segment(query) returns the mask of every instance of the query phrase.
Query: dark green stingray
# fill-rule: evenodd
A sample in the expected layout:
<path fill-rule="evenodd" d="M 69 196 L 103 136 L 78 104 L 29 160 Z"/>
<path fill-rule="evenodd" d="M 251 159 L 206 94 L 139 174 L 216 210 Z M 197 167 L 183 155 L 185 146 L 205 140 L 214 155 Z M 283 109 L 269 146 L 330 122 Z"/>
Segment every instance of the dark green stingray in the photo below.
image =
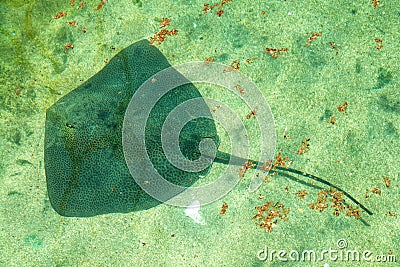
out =
<path fill-rule="evenodd" d="M 54 209 L 61 215 L 83 217 L 116 212 L 128 212 L 147 209 L 160 203 L 142 191 L 130 174 L 125 162 L 121 141 L 121 130 L 126 109 L 134 93 L 141 84 L 158 72 L 171 66 L 161 52 L 147 41 L 141 41 L 131 45 L 119 53 L 108 63 L 106 67 L 83 84 L 62 98 L 47 110 L 45 138 L 45 167 L 49 198 Z M 176 88 L 162 97 L 152 110 L 146 125 L 146 145 L 151 160 L 160 174 L 169 181 L 180 186 L 189 187 L 200 176 L 207 175 L 209 167 L 197 173 L 187 173 L 176 168 L 168 162 L 162 151 L 160 135 L 163 121 L 173 108 L 187 100 L 201 96 L 195 86 L 190 83 Z M 214 121 L 204 118 L 200 118 L 187 123 L 180 134 L 180 147 L 184 156 L 193 160 L 199 156 L 198 144 L 204 136 L 210 138 L 218 145 L 219 141 Z M 205 102 L 202 108 L 207 112 L 211 112 Z"/>
<path fill-rule="evenodd" d="M 62 98 L 47 110 L 45 136 L 45 165 L 48 193 L 51 204 L 60 215 L 67 216 L 86 217 L 109 213 L 123 213 L 147 209 L 161 203 L 144 192 L 134 181 L 125 162 L 122 145 L 122 126 L 126 109 L 137 88 L 156 73 L 171 66 L 161 52 L 147 41 L 140 41 L 131 45 L 119 53 L 99 72 L 83 84 Z M 174 184 L 186 187 L 191 186 L 199 177 L 207 174 L 212 165 L 200 172 L 185 172 L 171 165 L 163 153 L 160 138 L 162 125 L 168 115 L 174 107 L 190 99 L 202 96 L 193 84 L 187 83 L 170 91 L 160 99 L 152 110 L 146 124 L 145 140 L 150 159 L 161 176 Z M 219 140 L 214 121 L 206 118 L 198 118 L 186 124 L 179 136 L 180 149 L 186 158 L 193 160 L 199 157 L 199 143 L 203 137 L 211 138 L 218 148 Z M 231 155 L 218 151 L 215 162 L 228 163 Z M 307 174 L 307 177 L 336 188 L 328 182 L 317 177 Z M 305 176 L 300 171 L 282 168 L 277 171 L 286 171 Z M 199 107 L 209 114 L 210 110 L 205 102 Z M 369 211 L 348 194 L 344 193 L 369 213 Z M 240 163 L 247 160 L 239 159 Z"/>

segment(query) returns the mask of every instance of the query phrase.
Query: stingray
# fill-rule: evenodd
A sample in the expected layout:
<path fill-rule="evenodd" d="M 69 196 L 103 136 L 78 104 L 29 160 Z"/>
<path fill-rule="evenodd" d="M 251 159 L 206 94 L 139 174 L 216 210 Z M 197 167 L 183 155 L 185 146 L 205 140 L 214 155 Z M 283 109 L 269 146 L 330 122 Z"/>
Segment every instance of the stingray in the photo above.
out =
<path fill-rule="evenodd" d="M 46 111 L 44 159 L 48 195 L 51 205 L 58 214 L 68 217 L 87 217 L 110 213 L 125 213 L 148 209 L 162 203 L 148 194 L 133 180 L 125 159 L 121 138 L 125 112 L 132 97 L 140 85 L 157 73 L 171 66 L 161 52 L 147 41 L 143 40 L 131 45 L 120 52 L 100 71 L 84 83 L 60 99 Z M 175 107 L 188 100 L 203 97 L 192 83 L 188 82 L 168 92 L 153 107 L 146 123 L 145 140 L 149 158 L 160 175 L 169 182 L 184 187 L 190 187 L 201 177 L 207 175 L 214 163 L 228 164 L 233 157 L 238 163 L 248 160 L 218 150 L 207 168 L 194 172 L 185 171 L 171 164 L 163 151 L 161 140 L 161 129 L 168 115 Z M 198 147 L 204 137 L 210 138 L 218 149 L 220 142 L 215 123 L 211 118 L 201 117 L 189 121 L 182 129 L 179 135 L 179 147 L 184 157 L 190 160 L 197 160 L 201 154 Z M 323 179 L 294 169 L 277 167 L 274 171 L 291 173 L 312 179 L 340 191 L 369 214 L 373 214 L 349 194 Z M 210 109 L 204 101 L 197 107 L 206 113 L 210 113 Z M 257 168 L 262 169 L 262 164 L 256 161 L 252 161 Z"/>

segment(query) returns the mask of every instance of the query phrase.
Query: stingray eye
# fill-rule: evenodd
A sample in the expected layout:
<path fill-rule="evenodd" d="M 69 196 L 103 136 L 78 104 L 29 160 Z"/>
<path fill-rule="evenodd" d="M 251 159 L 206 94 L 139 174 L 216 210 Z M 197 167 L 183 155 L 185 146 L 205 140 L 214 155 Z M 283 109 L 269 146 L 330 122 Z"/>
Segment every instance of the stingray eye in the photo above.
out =
<path fill-rule="evenodd" d="M 74 124 L 70 123 L 67 122 L 65 125 L 66 127 L 71 128 L 71 129 L 75 127 Z"/>

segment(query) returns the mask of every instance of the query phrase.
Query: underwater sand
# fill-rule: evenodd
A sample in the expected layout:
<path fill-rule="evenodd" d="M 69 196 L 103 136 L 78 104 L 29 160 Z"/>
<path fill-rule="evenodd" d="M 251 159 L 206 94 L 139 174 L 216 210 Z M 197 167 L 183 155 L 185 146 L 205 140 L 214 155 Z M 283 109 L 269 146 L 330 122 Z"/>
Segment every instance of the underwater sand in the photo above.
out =
<path fill-rule="evenodd" d="M 5 0 L 0 3 L 0 35 L 2 47 L 0 51 L 0 182 L 0 265 L 5 266 L 396 266 L 397 263 L 337 260 L 283 262 L 277 258 L 261 261 L 256 254 L 267 246 L 269 250 L 301 251 L 346 250 L 371 251 L 371 259 L 383 254 L 386 260 L 400 260 L 400 154 L 399 30 L 400 5 L 398 1 L 381 1 L 376 8 L 370 0 L 352 4 L 347 1 L 232 1 L 222 7 L 224 14 L 219 17 L 217 7 L 206 14 L 202 13 L 205 1 L 110 1 L 97 11 L 98 1 L 90 1 L 81 9 L 67 1 L 43 1 Z M 222 199 L 199 209 L 206 223 L 200 226 L 184 214 L 184 209 L 163 205 L 144 211 L 125 214 L 111 214 L 87 218 L 63 218 L 52 209 L 47 195 L 43 158 L 45 112 L 48 107 L 96 73 L 119 51 L 138 40 L 151 38 L 158 29 L 163 16 L 171 19 L 169 29 L 178 28 L 178 35 L 170 36 L 158 47 L 172 65 L 214 57 L 216 62 L 229 65 L 236 60 L 240 62 L 240 71 L 252 79 L 261 90 L 273 112 L 277 134 L 277 151 L 293 160 L 291 167 L 319 176 L 344 189 L 375 213 L 372 217 L 362 213 L 363 222 L 344 215 L 335 216 L 331 207 L 322 212 L 310 209 L 309 203 L 316 201 L 319 190 L 278 175 L 272 177 L 253 193 L 246 192 L 250 181 L 245 176 L 233 190 Z M 287 221 L 279 221 L 270 233 L 255 224 L 256 207 L 268 201 L 283 203 L 290 210 Z M 252 155 L 256 156 L 259 133 L 255 120 L 245 121 L 252 146 Z M 203 94 L 230 104 L 237 102 L 220 90 L 199 87 Z M 309 138 L 310 150 L 302 155 L 295 154 L 304 138 Z M 276 58 L 264 53 L 265 48 L 288 49 Z M 207 179 L 216 179 L 223 166 L 215 163 Z M 350 105 L 344 114 L 337 111 L 337 107 L 347 101 Z M 306 189 L 308 194 L 303 201 L 293 193 Z M 371 193 L 366 199 L 365 192 L 376 187 L 382 190 L 380 195 Z M 343 238 L 348 244 L 345 249 L 338 249 L 337 242 Z M 391 186 L 386 188 L 382 175 L 391 178 Z M 61 11 L 68 12 L 65 18 L 53 19 Z M 307 42 L 312 33 L 323 33 L 314 40 Z M 220 214 L 223 202 L 229 204 L 225 214 Z M 336 113 L 336 125 L 326 122 Z M 65 52 L 65 44 L 74 44 L 74 48 Z M 244 118 L 250 110 L 239 110 Z M 77 20 L 77 27 L 65 23 Z"/>

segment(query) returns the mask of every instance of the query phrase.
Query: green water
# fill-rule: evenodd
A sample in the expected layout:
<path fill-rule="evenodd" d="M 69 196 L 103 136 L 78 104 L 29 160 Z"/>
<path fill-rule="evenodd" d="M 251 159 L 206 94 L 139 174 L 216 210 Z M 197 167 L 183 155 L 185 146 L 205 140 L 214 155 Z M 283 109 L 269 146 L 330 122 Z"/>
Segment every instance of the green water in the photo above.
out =
<path fill-rule="evenodd" d="M 0 121 L 2 127 L 0 133 L 0 265 L 6 266 L 303 266 L 393 266 L 397 264 L 362 261 L 330 260 L 328 256 L 321 262 L 282 261 L 275 255 L 273 260 L 260 261 L 256 254 L 266 246 L 269 250 L 302 251 L 345 250 L 371 251 L 371 258 L 392 253 L 400 262 L 400 196 L 399 192 L 400 174 L 400 105 L 399 78 L 400 2 L 382 0 L 376 9 L 370 1 L 355 3 L 346 1 L 232 1 L 221 7 L 225 14 L 217 16 L 217 7 L 207 14 L 203 13 L 204 1 L 110 1 L 97 11 L 98 1 L 90 1 L 81 9 L 67 1 L 4 1 L 0 2 Z M 176 28 L 179 34 L 169 37 L 158 47 L 172 65 L 214 57 L 216 62 L 229 65 L 236 60 L 240 62 L 240 71 L 252 79 L 261 90 L 273 112 L 277 133 L 277 151 L 293 160 L 291 167 L 317 175 L 344 189 L 375 213 L 372 217 L 362 213 L 363 222 L 343 215 L 335 216 L 331 208 L 321 212 L 310 209 L 309 203 L 316 201 L 319 190 L 278 175 L 272 177 L 253 193 L 246 192 L 250 182 L 246 175 L 232 191 L 222 199 L 199 209 L 207 225 L 197 224 L 185 216 L 182 208 L 161 205 L 146 211 L 124 214 L 111 214 L 88 218 L 63 218 L 51 208 L 47 195 L 43 158 L 45 112 L 53 103 L 99 71 L 118 51 L 143 38 L 150 39 L 158 29 L 163 16 L 171 19 L 169 30 Z M 281 221 L 268 233 L 256 225 L 253 217 L 258 211 L 254 208 L 268 201 L 279 202 L 290 208 L 287 221 Z M 238 111 L 248 129 L 252 155 L 257 155 L 259 134 L 255 120 L 245 120 L 249 110 L 242 109 Z M 201 93 L 237 107 L 237 99 L 219 89 L 200 88 Z M 310 150 L 302 155 L 295 154 L 304 138 L 309 138 Z M 288 49 L 275 58 L 263 53 L 267 48 Z M 207 179 L 215 179 L 223 166 L 215 163 Z M 347 249 L 338 250 L 337 241 L 344 238 L 348 244 Z M 349 106 L 345 114 L 338 112 L 337 107 L 347 101 Z M 370 193 L 367 199 L 364 193 L 376 187 L 381 188 L 381 195 Z M 306 189 L 308 194 L 303 201 L 293 193 Z M 220 214 L 223 201 L 229 205 L 226 214 Z M 52 18 L 61 10 L 68 14 L 60 19 Z M 391 178 L 391 186 L 386 188 L 382 176 Z M 312 33 L 323 33 L 314 40 L 307 42 Z M 336 125 L 326 122 L 336 113 Z M 382 39 L 382 49 L 377 49 L 376 38 Z M 65 52 L 65 44 L 74 44 L 74 48 Z M 74 27 L 66 23 L 75 20 L 78 26 Z"/>

